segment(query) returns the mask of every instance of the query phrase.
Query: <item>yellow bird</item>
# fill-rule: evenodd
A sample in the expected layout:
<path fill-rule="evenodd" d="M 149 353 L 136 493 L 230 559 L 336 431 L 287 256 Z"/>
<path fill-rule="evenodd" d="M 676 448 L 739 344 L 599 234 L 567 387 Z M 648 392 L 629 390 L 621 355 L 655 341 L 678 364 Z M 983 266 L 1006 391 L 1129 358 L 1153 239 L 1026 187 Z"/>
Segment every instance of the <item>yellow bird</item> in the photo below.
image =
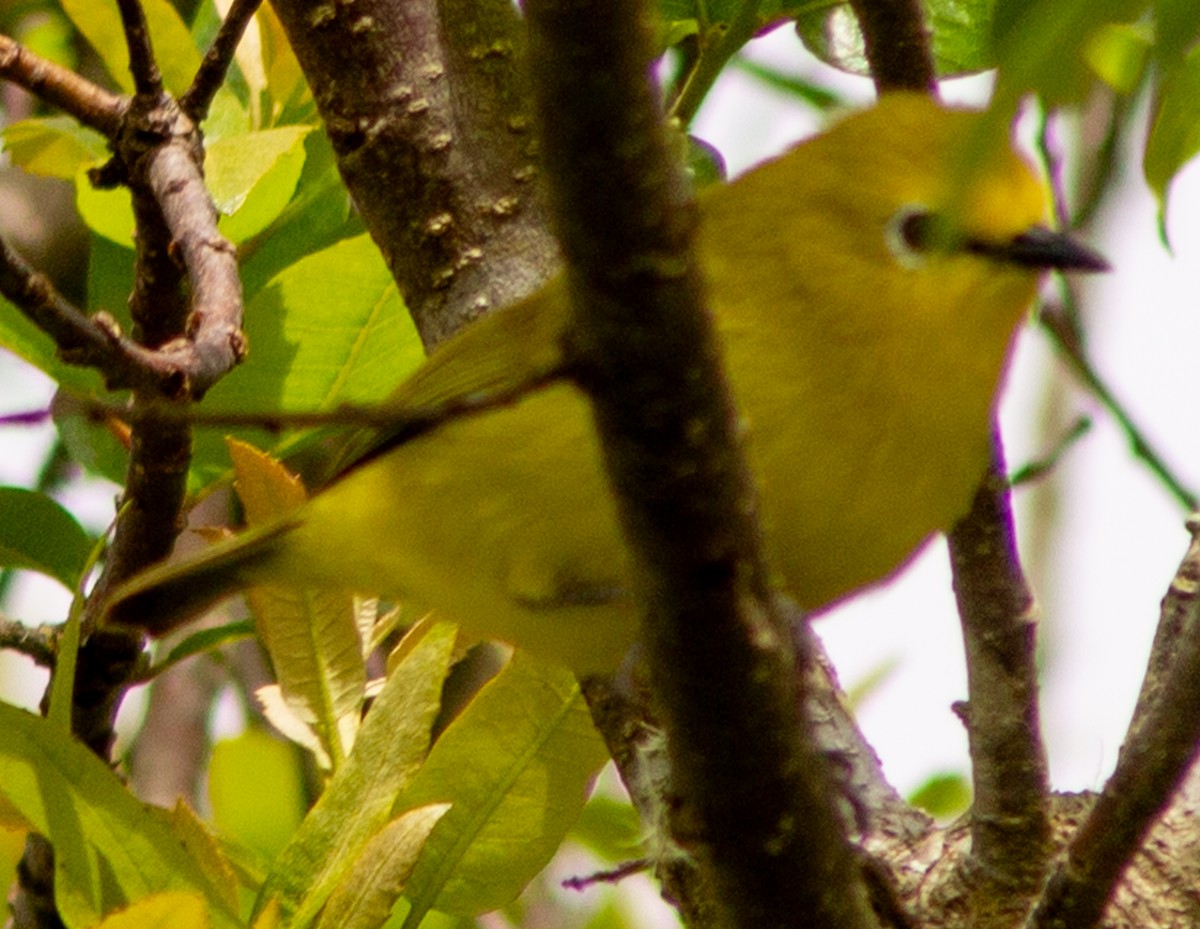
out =
<path fill-rule="evenodd" d="M 1046 228 L 1047 196 L 1039 177 L 1004 143 L 975 156 L 980 114 L 946 108 L 917 94 L 894 94 L 701 199 L 700 258 L 758 489 L 769 564 L 778 583 L 802 606 L 815 611 L 895 573 L 929 539 L 964 515 L 988 462 L 992 415 L 1016 331 L 1046 269 L 1101 270 L 1106 264 L 1096 253 Z M 480 635 L 502 639 L 585 672 L 612 669 L 638 636 L 638 608 L 631 595 L 629 554 L 621 538 L 587 399 L 572 382 L 561 380 L 537 387 L 515 403 L 447 419 L 414 437 L 385 446 L 288 516 L 216 545 L 184 564 L 149 569 L 113 594 L 109 619 L 158 630 L 242 587 L 257 584 L 336 588 L 417 601 Z M 570 307 L 560 278 L 529 298 L 472 325 L 436 351 L 391 400 L 398 411 L 416 411 L 452 399 L 507 390 L 558 363 Z"/>

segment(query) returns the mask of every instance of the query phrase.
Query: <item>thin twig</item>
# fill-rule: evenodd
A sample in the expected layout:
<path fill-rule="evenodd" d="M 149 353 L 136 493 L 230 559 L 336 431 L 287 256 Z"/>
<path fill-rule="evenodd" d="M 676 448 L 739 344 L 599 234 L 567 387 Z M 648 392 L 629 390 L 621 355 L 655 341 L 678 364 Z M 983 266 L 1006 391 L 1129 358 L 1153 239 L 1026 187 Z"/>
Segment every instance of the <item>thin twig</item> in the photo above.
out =
<path fill-rule="evenodd" d="M 33 660 L 37 665 L 47 668 L 54 668 L 59 628 L 45 625 L 34 628 L 18 621 L 0 617 L 0 649 L 9 649 L 25 655 Z"/>
<path fill-rule="evenodd" d="M 130 71 L 133 78 L 136 92 L 140 96 L 158 97 L 162 92 L 162 78 L 156 63 L 148 27 L 140 0 L 117 0 L 128 49 Z"/>
<path fill-rule="evenodd" d="M 1061 305 L 1044 304 L 1037 318 L 1042 328 L 1049 336 L 1052 343 L 1071 370 L 1087 389 L 1107 410 L 1125 434 L 1133 455 L 1142 461 L 1186 511 L 1196 510 L 1200 503 L 1200 498 L 1182 482 L 1135 421 L 1129 411 L 1106 384 L 1087 356 L 1080 334 Z"/>
<path fill-rule="evenodd" d="M 890 90 L 913 90 L 937 96 L 936 73 L 929 34 L 920 0 L 850 0 L 862 34 L 865 53 L 877 91 L 881 93 Z"/>
<path fill-rule="evenodd" d="M 1010 497 L 998 434 L 989 474 L 976 493 L 971 512 L 953 528 L 948 537 L 958 609 L 961 618 L 967 662 L 969 701 L 964 713 L 968 728 L 974 789 L 971 828 L 972 911 L 979 927 L 1011 925 L 1013 917 L 1023 914 L 1041 884 L 1049 855 L 1049 826 L 1047 817 L 1048 775 L 1037 710 L 1036 615 L 1033 599 L 1021 569 L 1015 546 Z"/>
<path fill-rule="evenodd" d="M 492 390 L 464 395 L 452 395 L 437 403 L 418 407 L 399 407 L 385 403 L 372 405 L 342 404 L 328 410 L 306 411 L 237 411 L 207 410 L 196 407 L 149 401 L 136 408 L 89 396 L 75 395 L 74 399 L 85 414 L 101 419 L 116 417 L 135 425 L 172 423 L 204 428 L 255 427 L 274 432 L 289 428 L 303 428 L 333 426 L 358 426 L 387 430 L 390 444 L 408 440 L 450 419 L 513 404 L 530 393 L 564 376 L 564 372 L 558 366 L 541 370 L 531 370 L 525 378 Z"/>
<path fill-rule="evenodd" d="M 65 299 L 45 276 L 35 271 L 4 241 L 0 239 L 0 292 L 20 311 L 54 340 L 64 362 L 98 369 L 110 389 L 136 388 L 153 390 L 165 396 L 172 396 L 186 379 L 189 368 L 195 364 L 194 351 L 190 346 L 174 346 L 164 351 L 153 351 L 137 344 L 121 334 L 115 321 L 103 314 L 89 317 Z"/>
<path fill-rule="evenodd" d="M 1042 899 L 1026 925 L 1026 929 L 1088 929 L 1098 923 L 1113 892 L 1145 836 L 1170 801 L 1193 762 L 1200 733 L 1200 519 L 1194 516 L 1187 524 L 1193 538 L 1162 605 L 1158 642 L 1170 641 L 1169 668 L 1163 678 L 1147 677 L 1131 729 L 1114 771 L 1082 826 L 1070 842 L 1065 858 L 1048 883 Z"/>
<path fill-rule="evenodd" d="M 234 0 L 212 43 L 207 51 L 191 85 L 179 100 L 180 109 L 199 125 L 206 118 L 214 95 L 223 83 L 239 43 L 262 0 Z"/>
<path fill-rule="evenodd" d="M 126 99 L 102 88 L 72 71 L 37 55 L 7 36 L 0 34 L 0 76 L 24 88 L 52 106 L 76 118 L 80 123 L 98 131 L 108 138 L 115 136 L 128 103 Z"/>

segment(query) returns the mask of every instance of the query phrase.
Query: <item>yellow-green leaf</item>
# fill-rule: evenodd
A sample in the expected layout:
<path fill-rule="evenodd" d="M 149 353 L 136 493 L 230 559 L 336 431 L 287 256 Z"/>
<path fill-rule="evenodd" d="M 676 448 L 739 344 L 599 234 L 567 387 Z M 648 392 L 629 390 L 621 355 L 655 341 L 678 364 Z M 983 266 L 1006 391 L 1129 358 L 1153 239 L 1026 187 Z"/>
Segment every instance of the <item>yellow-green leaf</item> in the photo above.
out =
<path fill-rule="evenodd" d="M 169 0 L 140 0 L 145 14 L 157 63 L 168 91 L 177 96 L 187 89 L 200 63 L 200 55 L 187 27 Z M 96 51 L 111 76 L 121 90 L 130 94 L 133 90 L 133 82 L 129 70 L 129 58 L 120 16 L 115 0 L 60 0 L 62 8 Z"/>
<path fill-rule="evenodd" d="M 313 726 L 335 770 L 342 763 L 353 743 L 364 696 L 366 672 L 353 597 L 340 592 L 264 585 L 246 593 L 286 703 L 298 719 Z M 237 489 L 251 524 L 266 522 L 302 504 L 307 496 L 302 485 L 282 464 L 245 443 L 229 441 L 229 449 L 237 477 Z"/>
<path fill-rule="evenodd" d="M 431 727 L 440 704 L 441 687 L 448 668 L 456 633 L 451 625 L 435 625 L 388 680 L 363 723 L 353 752 L 335 775 L 289 845 L 279 854 L 255 905 L 256 916 L 276 900 L 286 923 L 299 929 L 312 922 L 372 836 L 391 818 L 395 801 L 423 761 L 429 745 Z"/>
<path fill-rule="evenodd" d="M 474 915 L 508 904 L 550 859 L 581 811 L 595 774 L 607 759 L 607 752 L 594 727 L 574 676 L 561 668 L 518 652 L 505 669 L 482 689 L 476 698 L 439 738 L 427 761 L 401 799 L 402 808 L 415 808 L 438 802 L 452 803 L 452 809 L 440 820 L 409 880 L 405 896 L 413 906 L 405 925 L 414 927 L 430 908 L 457 915 Z"/>
<path fill-rule="evenodd" d="M 222 233 L 235 242 L 243 241 L 260 232 L 276 219 L 293 195 L 305 160 L 304 138 L 314 127 L 302 125 L 293 125 L 224 137 L 207 146 L 205 158 L 205 178 L 214 203 L 221 214 L 220 227 Z"/>
<path fill-rule="evenodd" d="M 196 894 L 176 891 L 159 893 L 140 899 L 126 908 L 114 913 L 103 920 L 95 929 L 209 929 L 210 924 L 204 899 Z"/>
<path fill-rule="evenodd" d="M 20 120 L 9 125 L 3 131 L 4 147 L 15 165 L 30 173 L 70 180 L 83 168 L 101 161 L 107 154 L 106 142 L 100 134 L 79 124 L 74 118 L 62 116 L 52 116 Z"/>
<path fill-rule="evenodd" d="M 276 855 L 294 834 L 302 819 L 306 805 L 298 754 L 293 746 L 257 728 L 250 728 L 238 736 L 218 741 L 214 746 L 208 777 L 209 796 L 215 824 L 222 834 L 269 857 Z"/>
<path fill-rule="evenodd" d="M 164 816 L 133 797 L 110 768 L 85 747 L 56 730 L 47 720 L 0 702 L 0 792 L 32 828 L 49 837 L 55 848 L 55 900 L 60 913 L 69 927 L 95 926 L 105 914 L 155 893 L 176 890 L 203 896 L 213 929 L 231 929 L 242 924 L 227 905 L 224 893 L 213 885 L 168 826 Z"/>
<path fill-rule="evenodd" d="M 345 878 L 332 894 L 318 924 L 318 929 L 372 929 L 383 924 L 400 894 L 429 835 L 450 806 L 442 803 L 410 810 L 393 820 L 370 840 Z"/>

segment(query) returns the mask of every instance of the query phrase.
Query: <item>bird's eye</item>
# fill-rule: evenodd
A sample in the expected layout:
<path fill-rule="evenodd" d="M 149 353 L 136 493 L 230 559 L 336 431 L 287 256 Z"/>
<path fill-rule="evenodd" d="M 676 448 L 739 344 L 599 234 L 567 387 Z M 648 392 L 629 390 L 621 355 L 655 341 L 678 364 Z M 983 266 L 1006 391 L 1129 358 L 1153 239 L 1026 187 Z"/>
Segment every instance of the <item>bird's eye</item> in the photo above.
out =
<path fill-rule="evenodd" d="M 921 266 L 929 252 L 940 245 L 945 232 L 941 218 L 938 214 L 920 205 L 909 205 L 896 212 L 888 224 L 886 234 L 888 248 L 901 265 L 908 268 L 915 268 Z"/>

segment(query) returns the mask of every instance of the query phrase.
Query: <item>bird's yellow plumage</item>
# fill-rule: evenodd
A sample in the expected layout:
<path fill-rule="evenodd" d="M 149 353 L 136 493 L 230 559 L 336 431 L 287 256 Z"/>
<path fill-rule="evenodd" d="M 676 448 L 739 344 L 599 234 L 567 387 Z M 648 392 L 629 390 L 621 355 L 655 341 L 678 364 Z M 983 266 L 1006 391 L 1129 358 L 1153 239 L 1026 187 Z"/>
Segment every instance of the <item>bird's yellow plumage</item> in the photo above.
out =
<path fill-rule="evenodd" d="M 818 609 L 895 572 L 932 534 L 948 528 L 965 512 L 988 461 L 991 414 L 1014 334 L 1045 268 L 1100 268 L 1097 256 L 1043 229 L 1047 202 L 1040 180 L 1005 143 L 967 164 L 962 153 L 977 149 L 978 114 L 949 110 L 917 95 L 896 94 L 702 199 L 700 256 L 761 499 L 768 558 L 777 581 L 804 607 Z M 620 538 L 587 401 L 573 383 L 543 385 L 514 404 L 454 418 L 382 452 L 351 471 L 286 520 L 213 547 L 190 563 L 151 570 L 116 592 L 110 612 L 117 620 L 161 628 L 164 616 L 191 612 L 242 585 L 266 582 L 323 586 L 416 599 L 479 633 L 510 641 L 584 671 L 612 668 L 637 636 L 638 611 L 630 596 L 629 556 Z M 434 354 L 394 398 L 399 410 L 512 386 L 555 364 L 569 314 L 563 286 L 557 280 L 533 297 L 473 325 Z"/>

